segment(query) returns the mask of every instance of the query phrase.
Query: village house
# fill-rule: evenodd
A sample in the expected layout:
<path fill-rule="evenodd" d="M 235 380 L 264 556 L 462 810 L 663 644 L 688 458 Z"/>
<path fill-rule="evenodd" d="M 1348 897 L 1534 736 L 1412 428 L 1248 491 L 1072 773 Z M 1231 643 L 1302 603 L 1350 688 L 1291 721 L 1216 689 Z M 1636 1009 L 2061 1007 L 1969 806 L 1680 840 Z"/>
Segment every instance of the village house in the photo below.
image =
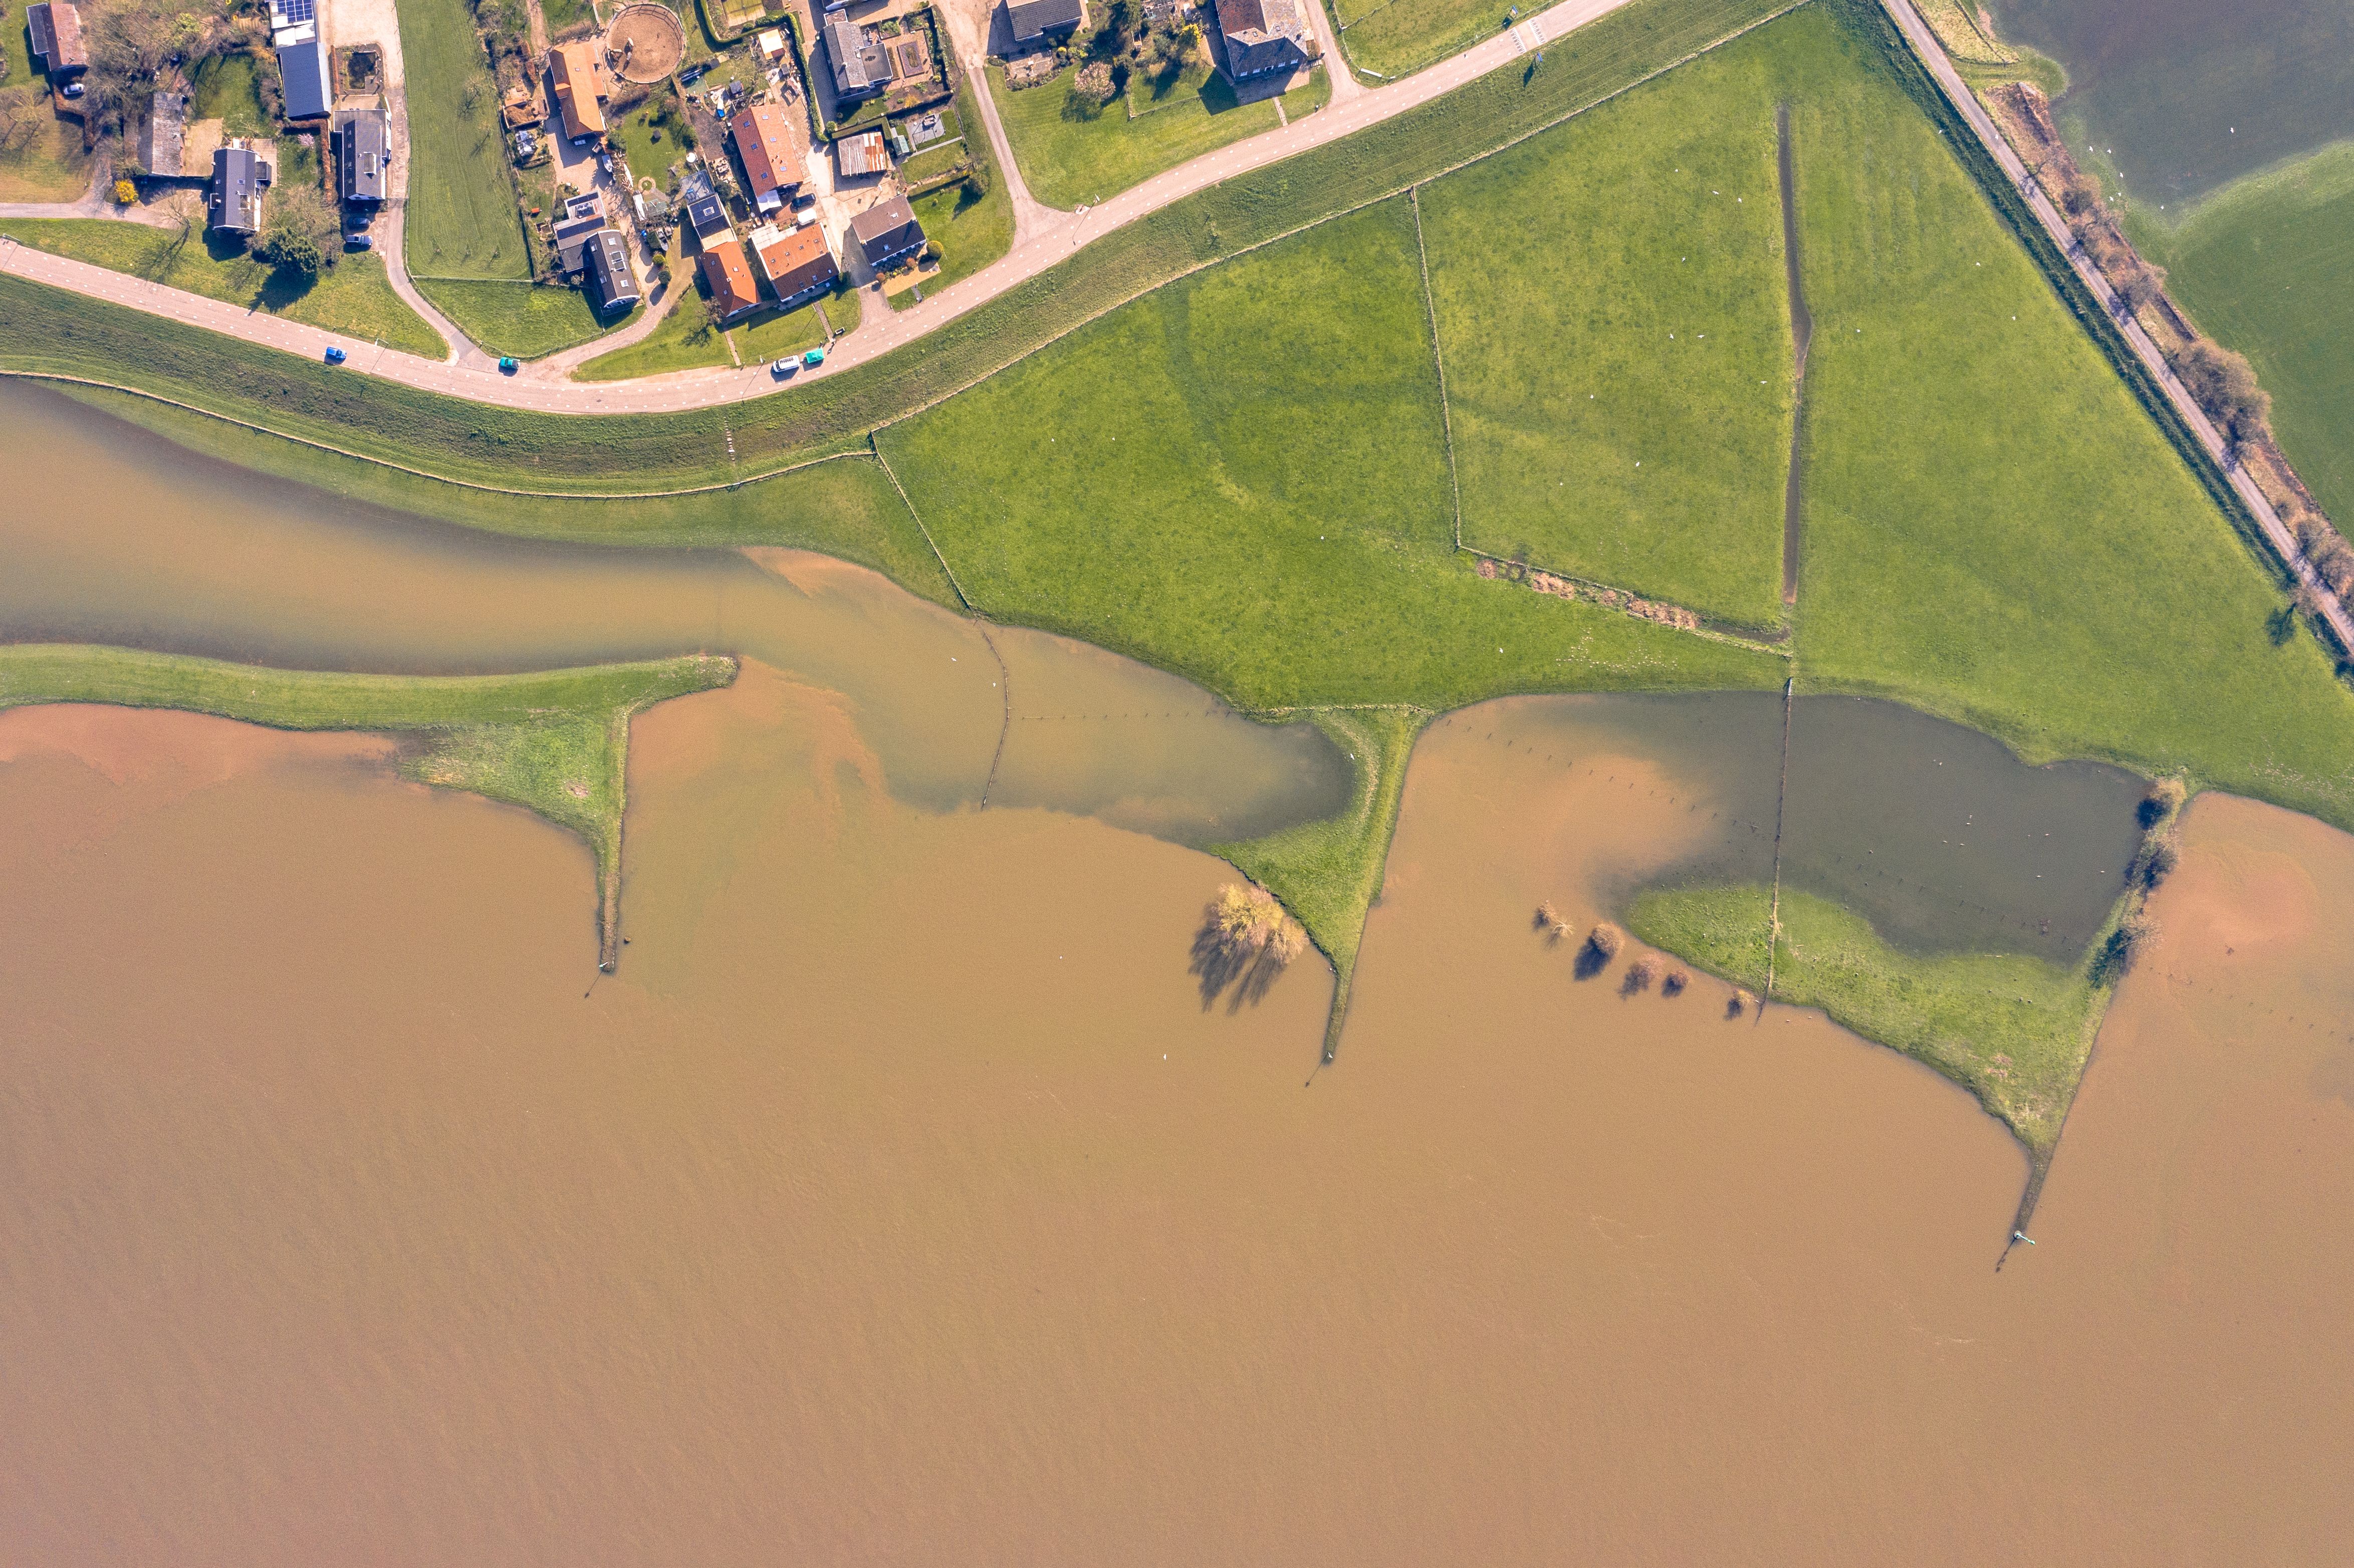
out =
<path fill-rule="evenodd" d="M 213 174 L 207 196 L 208 227 L 212 231 L 249 238 L 259 232 L 261 225 L 263 196 L 272 182 L 272 170 L 257 152 L 241 140 L 233 140 L 214 151 Z"/>
<path fill-rule="evenodd" d="M 705 247 L 698 262 L 716 318 L 724 323 L 760 308 L 761 301 L 741 242 L 731 238 Z"/>
<path fill-rule="evenodd" d="M 387 197 L 389 157 L 388 115 L 383 109 L 363 109 L 344 114 L 338 132 L 338 181 L 341 196 L 347 203 L 365 206 L 380 205 Z"/>
<path fill-rule="evenodd" d="M 781 232 L 772 225 L 755 229 L 750 237 L 752 252 L 776 296 L 788 307 L 798 305 L 832 287 L 840 277 L 839 267 L 819 224 L 811 223 Z"/>
<path fill-rule="evenodd" d="M 866 40 L 864 29 L 849 19 L 845 9 L 828 12 L 821 31 L 838 103 L 856 102 L 882 92 L 888 87 L 889 72 L 879 44 Z"/>
<path fill-rule="evenodd" d="M 747 177 L 748 190 L 758 211 L 763 214 L 775 212 L 790 200 L 806 177 L 809 145 L 806 117 L 799 107 L 764 101 L 739 111 L 731 118 L 731 134 Z"/>
<path fill-rule="evenodd" d="M 582 40 L 559 46 L 548 51 L 547 67 L 552 91 L 566 136 L 576 143 L 603 136 L 608 129 L 603 104 L 611 95 L 610 81 L 594 43 Z"/>
<path fill-rule="evenodd" d="M 638 303 L 641 294 L 622 236 L 618 230 L 607 226 L 590 237 L 584 249 L 588 293 L 600 314 L 610 314 Z"/>
<path fill-rule="evenodd" d="M 682 182 L 679 199 L 684 213 L 686 225 L 702 243 L 732 235 L 732 224 L 706 174 L 698 170 L 688 175 Z"/>
<path fill-rule="evenodd" d="M 80 96 L 76 79 L 88 71 L 89 58 L 77 8 L 69 0 L 44 0 L 27 8 L 25 24 L 30 39 L 31 63 L 48 78 L 63 96 Z"/>
<path fill-rule="evenodd" d="M 269 0 L 271 34 L 283 89 L 284 118 L 291 121 L 323 119 L 332 111 L 333 97 L 328 48 L 319 30 L 314 0 Z"/>
<path fill-rule="evenodd" d="M 1064 45 L 1084 23 L 1087 16 L 1084 0 L 1006 0 L 1004 9 L 1014 52 L 1024 54 Z"/>
<path fill-rule="evenodd" d="M 866 263 L 878 272 L 921 249 L 928 240 L 905 196 L 895 196 L 858 215 L 851 223 L 851 234 Z"/>
<path fill-rule="evenodd" d="M 1218 0 L 1215 11 L 1224 39 L 1228 76 L 1237 81 L 1299 69 L 1313 60 L 1315 48 L 1311 27 L 1294 0 Z"/>

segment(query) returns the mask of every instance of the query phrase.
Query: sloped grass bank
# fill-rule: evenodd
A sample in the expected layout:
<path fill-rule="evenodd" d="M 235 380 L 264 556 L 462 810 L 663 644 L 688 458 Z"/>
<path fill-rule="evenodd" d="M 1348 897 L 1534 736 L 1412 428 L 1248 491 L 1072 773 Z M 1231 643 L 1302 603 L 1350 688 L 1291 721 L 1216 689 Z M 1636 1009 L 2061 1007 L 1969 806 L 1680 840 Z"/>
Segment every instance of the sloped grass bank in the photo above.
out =
<path fill-rule="evenodd" d="M 1782 23 L 1758 31 L 1606 105 L 1425 187 L 1420 203 L 1460 479 L 1465 543 L 1495 554 L 1680 603 L 1722 620 L 1763 627 L 1780 623 L 1781 505 L 1795 397 L 1775 162 L 1775 101 L 1821 44 L 1819 31 Z"/>
<path fill-rule="evenodd" d="M 1351 759 L 1356 773 L 1351 802 L 1341 815 L 1244 842 L 1211 846 L 1211 850 L 1274 894 L 1299 920 L 1335 969 L 1335 991 L 1321 1060 L 1332 1062 L 1345 1022 L 1356 960 L 1369 908 L 1379 894 L 1400 808 L 1405 771 L 1415 741 L 1432 715 L 1417 708 L 1315 709 L 1308 715 Z"/>
<path fill-rule="evenodd" d="M 581 290 L 515 281 L 454 280 L 417 276 L 412 282 L 467 338 L 486 353 L 525 360 L 536 359 L 592 340 L 630 322 L 642 306 L 634 307 L 607 322 L 600 319 Z"/>
<path fill-rule="evenodd" d="M 182 709 L 285 729 L 383 731 L 408 739 L 398 765 L 403 775 L 431 786 L 461 789 L 526 808 L 586 840 L 595 855 L 600 893 L 600 967 L 611 968 L 620 945 L 617 920 L 629 725 L 634 713 L 668 698 L 730 683 L 737 672 L 734 659 L 704 655 L 514 675 L 427 677 L 288 671 L 118 648 L 65 644 L 0 645 L 0 708 L 60 702 Z"/>

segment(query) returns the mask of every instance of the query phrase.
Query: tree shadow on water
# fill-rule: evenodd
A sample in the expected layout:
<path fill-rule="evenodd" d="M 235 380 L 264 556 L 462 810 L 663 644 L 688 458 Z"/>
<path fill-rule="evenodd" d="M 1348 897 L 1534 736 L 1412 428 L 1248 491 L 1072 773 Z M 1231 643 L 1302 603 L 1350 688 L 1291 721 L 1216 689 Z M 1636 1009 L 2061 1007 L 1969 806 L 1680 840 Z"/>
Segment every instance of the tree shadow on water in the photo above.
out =
<path fill-rule="evenodd" d="M 1221 922 L 1216 905 L 1205 906 L 1204 922 L 1193 940 L 1189 972 L 1196 978 L 1204 1012 L 1209 1011 L 1222 994 L 1227 996 L 1228 1015 L 1235 1014 L 1246 1002 L 1255 1006 L 1262 1000 L 1287 965 L 1277 948 L 1236 939 Z"/>

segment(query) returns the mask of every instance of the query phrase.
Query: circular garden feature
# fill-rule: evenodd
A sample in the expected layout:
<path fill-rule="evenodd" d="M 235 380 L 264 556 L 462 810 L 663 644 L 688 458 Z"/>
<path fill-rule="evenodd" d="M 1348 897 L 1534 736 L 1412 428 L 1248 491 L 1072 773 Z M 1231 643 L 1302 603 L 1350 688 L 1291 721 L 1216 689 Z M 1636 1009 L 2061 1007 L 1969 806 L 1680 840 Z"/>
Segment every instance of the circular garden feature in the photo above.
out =
<path fill-rule="evenodd" d="M 608 26 L 603 42 L 607 58 L 615 75 L 624 81 L 643 85 L 663 80 L 676 69 L 684 58 L 685 36 L 679 15 L 665 5 L 640 1 L 619 8 Z"/>

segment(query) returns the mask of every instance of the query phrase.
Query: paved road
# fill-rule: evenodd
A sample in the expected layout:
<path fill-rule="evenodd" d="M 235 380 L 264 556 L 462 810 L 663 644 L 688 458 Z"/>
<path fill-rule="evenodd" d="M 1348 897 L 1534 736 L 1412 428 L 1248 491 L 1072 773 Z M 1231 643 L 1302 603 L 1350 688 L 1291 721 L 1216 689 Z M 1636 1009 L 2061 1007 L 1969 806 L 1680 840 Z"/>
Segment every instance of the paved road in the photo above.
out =
<path fill-rule="evenodd" d="M 2174 373 L 2162 352 L 2133 317 L 2079 243 L 2064 219 L 1964 82 L 1943 47 L 1909 0 L 1882 0 L 1884 5 L 1977 137 L 2020 192 L 2040 222 L 2163 389 L 2181 417 L 2224 471 L 2232 485 L 2299 580 L 2314 589 L 2342 651 L 2354 654 L 2354 620 L 2319 577 L 2254 480 L 2230 457 L 2221 435 Z"/>
<path fill-rule="evenodd" d="M 1564 0 L 1551 9 L 1400 82 L 1376 89 L 1342 86 L 1336 68 L 1334 100 L 1322 111 L 1172 169 L 1092 208 L 1068 214 L 1034 206 L 1034 229 L 1021 233 L 1007 257 L 906 311 L 872 311 L 857 331 L 836 341 L 824 370 L 805 374 L 800 384 L 889 354 L 1061 262 L 1083 245 L 1202 189 L 1339 139 L 1429 101 L 1507 63 L 1525 51 L 1620 8 L 1628 0 Z M 501 376 L 488 357 L 470 348 L 441 363 L 382 349 L 349 337 L 147 283 L 90 265 L 0 243 L 0 270 L 315 359 L 331 344 L 347 349 L 354 370 L 429 391 L 533 411 L 580 414 L 685 410 L 718 406 L 776 391 L 764 366 L 686 372 L 647 380 L 593 385 Z M 980 84 L 984 119 L 1009 179 L 1017 178 L 984 85 Z M 337 0 L 344 5 L 391 7 L 383 0 Z M 447 338 L 456 332 L 429 313 Z M 387 46 L 397 59 L 397 27 Z"/>

